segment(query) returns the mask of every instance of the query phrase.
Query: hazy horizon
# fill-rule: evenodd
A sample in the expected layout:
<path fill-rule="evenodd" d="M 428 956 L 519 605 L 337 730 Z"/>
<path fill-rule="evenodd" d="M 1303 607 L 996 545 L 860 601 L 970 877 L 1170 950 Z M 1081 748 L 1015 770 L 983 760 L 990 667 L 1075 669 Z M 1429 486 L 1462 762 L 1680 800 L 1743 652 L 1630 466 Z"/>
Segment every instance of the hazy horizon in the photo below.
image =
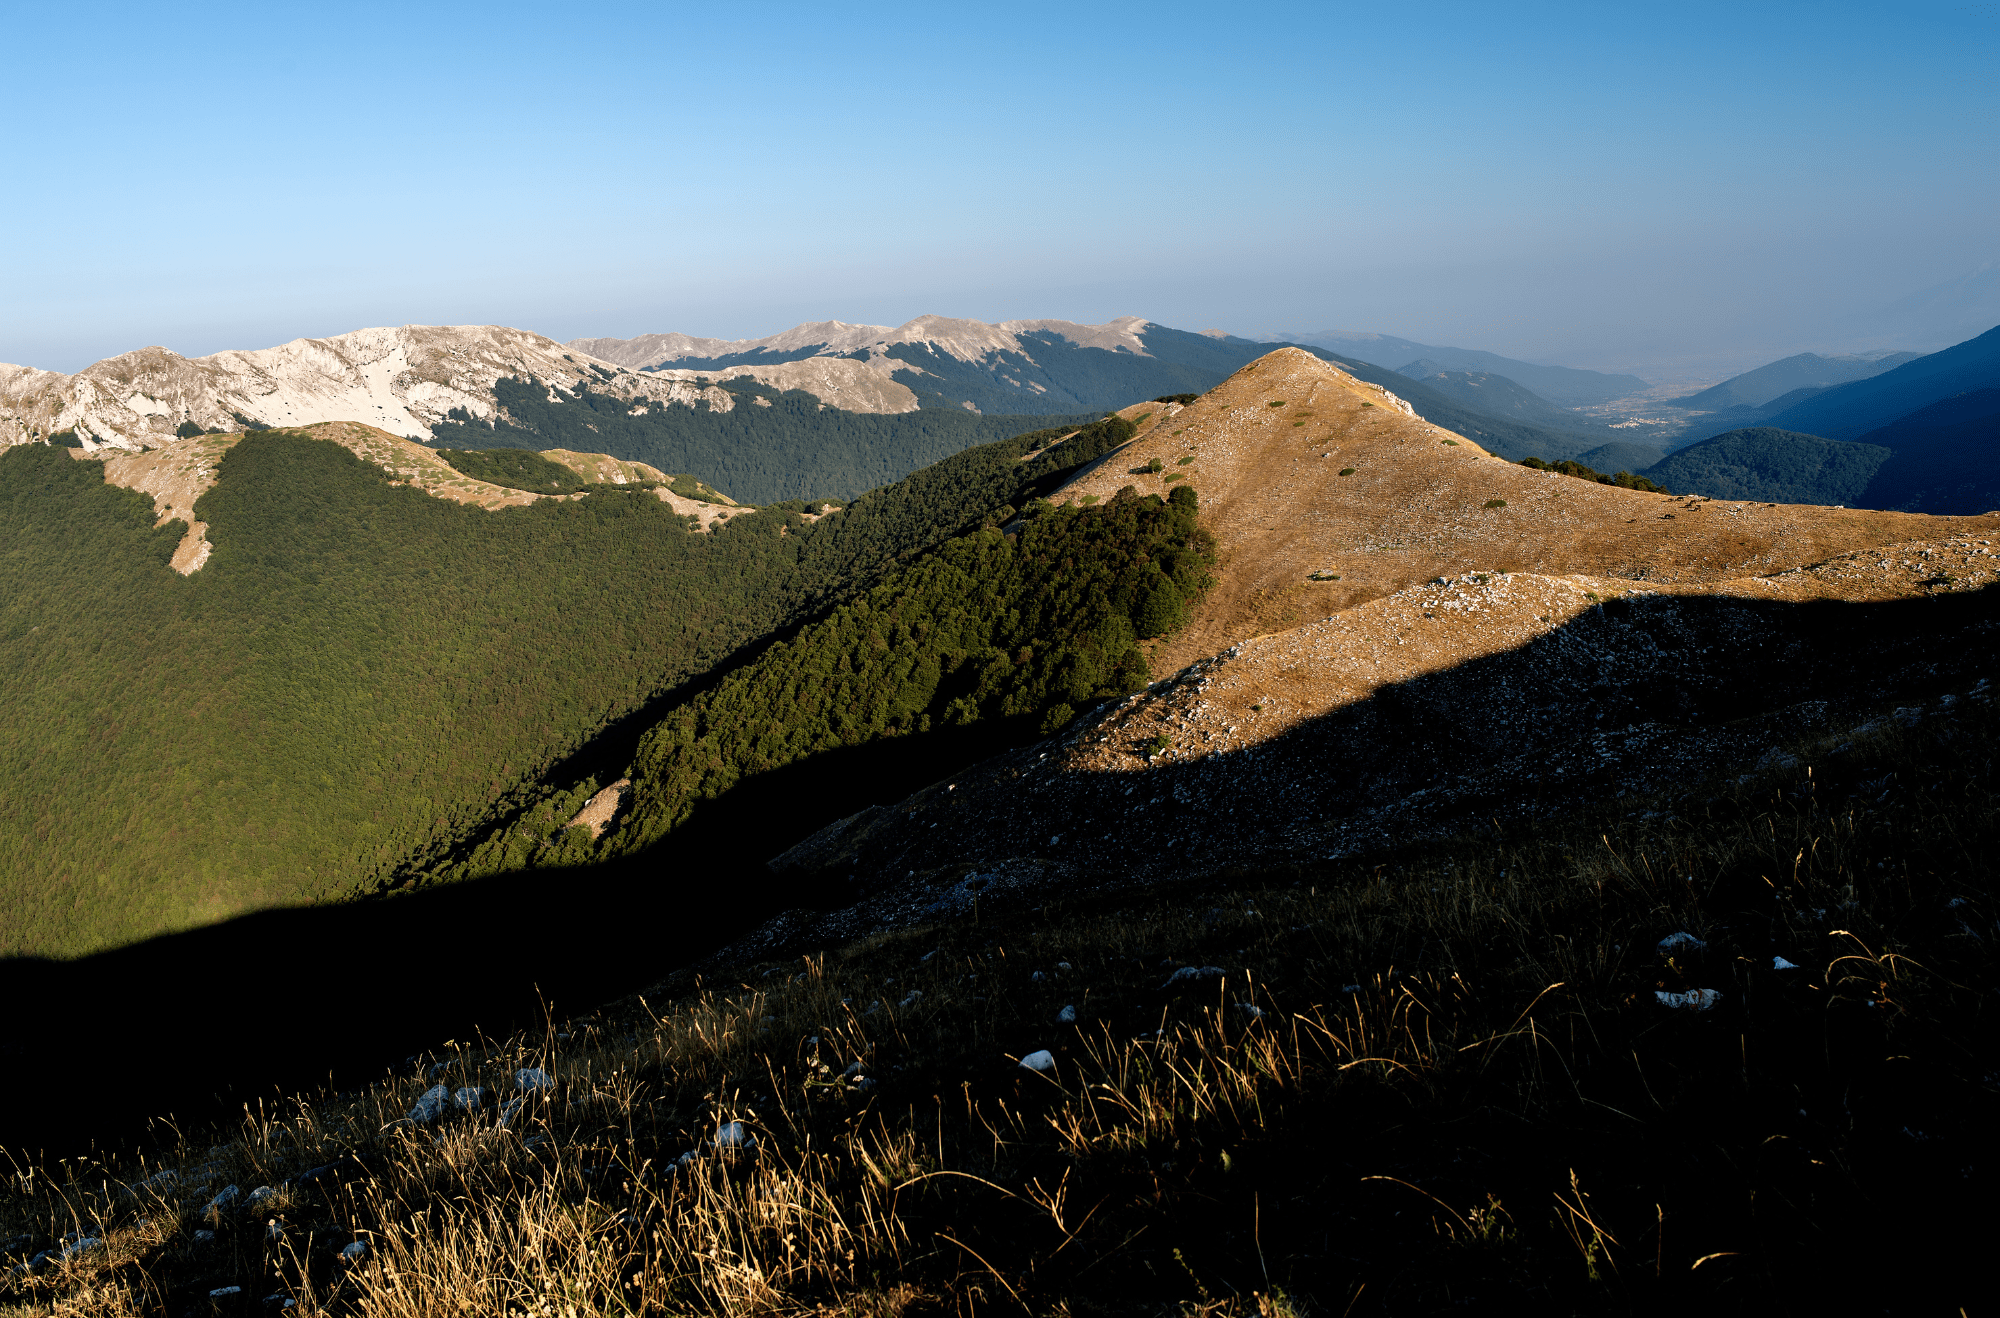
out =
<path fill-rule="evenodd" d="M 15 178 L 37 180 L 38 205 L 16 208 L 0 284 L 0 361 L 64 371 L 155 342 L 192 356 L 399 323 L 500 323 L 563 339 L 665 332 L 748 339 L 821 318 L 896 325 L 920 314 L 1100 322 L 1124 314 L 1258 338 L 1339 328 L 1653 378 L 1718 377 L 1801 351 L 1933 350 L 2000 323 L 2000 180 L 1968 163 L 1994 158 L 1993 23 L 1966 7 L 1685 6 L 1642 12 L 1559 5 L 1518 13 L 1447 4 L 1414 23 L 1396 11 L 1282 3 L 1247 18 L 1201 6 L 1022 6 L 974 16 L 906 5 L 853 14 L 785 4 L 743 11 L 614 6 L 557 26 L 527 7 L 343 10 L 341 21 L 259 8 L 39 10 L 16 16 L 18 50 L 66 53 L 19 67 L 0 97 L 16 127 Z"/>

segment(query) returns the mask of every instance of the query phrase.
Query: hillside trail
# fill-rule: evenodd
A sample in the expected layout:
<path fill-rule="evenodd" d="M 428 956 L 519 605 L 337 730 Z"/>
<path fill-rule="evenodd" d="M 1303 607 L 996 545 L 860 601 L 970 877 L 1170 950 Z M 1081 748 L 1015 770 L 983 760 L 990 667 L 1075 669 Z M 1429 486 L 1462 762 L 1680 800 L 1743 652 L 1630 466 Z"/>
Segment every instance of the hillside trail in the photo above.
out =
<path fill-rule="evenodd" d="M 1259 359 L 1077 476 L 1050 497 L 1059 504 L 1108 500 L 1122 487 L 1164 496 L 1183 479 L 1200 494 L 1202 523 L 1217 540 L 1217 580 L 1181 633 L 1150 646 L 1153 671 L 1165 675 L 1258 635 L 1280 632 L 1387 597 L 1423 581 L 1476 571 L 1590 576 L 1653 588 L 1709 585 L 1792 570 L 1868 547 L 2000 533 L 2000 514 L 1944 518 L 1902 513 L 1710 500 L 1632 491 L 1519 466 L 1412 414 L 1401 400 L 1300 349 L 1286 348 Z M 1157 457 L 1161 472 L 1142 470 Z"/>

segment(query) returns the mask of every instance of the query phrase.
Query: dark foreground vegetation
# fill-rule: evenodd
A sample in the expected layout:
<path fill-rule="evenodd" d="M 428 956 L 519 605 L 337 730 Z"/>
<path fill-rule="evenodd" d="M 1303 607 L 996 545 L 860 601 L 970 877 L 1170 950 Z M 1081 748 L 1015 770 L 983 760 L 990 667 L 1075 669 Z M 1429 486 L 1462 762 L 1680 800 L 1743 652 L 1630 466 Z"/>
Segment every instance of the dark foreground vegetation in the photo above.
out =
<path fill-rule="evenodd" d="M 99 1156 L 21 1170 L 0 1205 L 0 1236 L 18 1261 L 56 1252 L 4 1283 L 9 1300 L 39 1313 L 251 1312 L 288 1297 L 305 1313 L 951 1312 L 1365 1314 L 1507 1309 L 1562 1313 L 1974 1311 L 1984 1290 L 1996 1120 L 1995 715 L 1970 700 L 1952 717 L 1799 751 L 1794 767 L 1646 799 L 1551 801 L 1536 820 L 1318 867 L 1249 872 L 1144 892 L 1047 892 L 956 920 L 756 963 L 504 1040 L 457 1039 L 368 1091 L 260 1105 L 224 1129 L 176 1132 L 146 1158 Z M 1659 995 L 1711 992 L 1707 1009 L 1667 1005 Z M 442 1084 L 442 1113 L 408 1118 Z"/>

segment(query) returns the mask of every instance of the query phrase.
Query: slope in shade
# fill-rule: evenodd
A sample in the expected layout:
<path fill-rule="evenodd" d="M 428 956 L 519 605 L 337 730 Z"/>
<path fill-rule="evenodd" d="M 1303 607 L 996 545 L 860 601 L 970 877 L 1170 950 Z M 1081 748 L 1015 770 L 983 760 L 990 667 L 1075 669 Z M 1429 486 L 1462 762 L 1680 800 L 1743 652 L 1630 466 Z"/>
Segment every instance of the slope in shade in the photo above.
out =
<path fill-rule="evenodd" d="M 1919 353 L 1886 351 L 1868 354 L 1823 356 L 1815 353 L 1804 353 L 1776 361 L 1734 377 L 1695 394 L 1676 400 L 1676 406 L 1695 410 L 1714 411 L 1737 407 L 1762 407 L 1795 390 L 1825 388 L 1879 375 L 1917 358 Z"/>
<path fill-rule="evenodd" d="M 2000 389 L 1982 389 L 1963 394 L 1922 409 L 1863 437 L 1863 442 L 1889 447 L 1894 454 L 1880 467 L 1859 501 L 1862 505 L 1936 514 L 1969 513 L 2000 508 Z"/>
<path fill-rule="evenodd" d="M 1775 427 L 1841 439 L 1854 439 L 1929 405 L 1961 393 L 2000 386 L 2000 327 L 1972 339 L 1914 360 L 1881 375 L 1831 388 L 1771 416 L 1767 423 Z"/>

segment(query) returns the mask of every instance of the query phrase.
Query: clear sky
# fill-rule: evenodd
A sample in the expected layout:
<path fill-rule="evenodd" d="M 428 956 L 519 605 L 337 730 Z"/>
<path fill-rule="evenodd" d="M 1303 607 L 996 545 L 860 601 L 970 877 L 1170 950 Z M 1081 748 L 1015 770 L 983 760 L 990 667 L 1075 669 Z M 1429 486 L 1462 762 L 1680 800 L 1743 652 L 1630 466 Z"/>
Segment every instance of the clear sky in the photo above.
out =
<path fill-rule="evenodd" d="M 153 342 L 193 355 L 385 324 L 498 322 L 564 338 L 676 330 L 723 337 L 761 336 L 812 318 L 896 324 L 918 314 L 1101 321 L 1122 314 L 1247 335 L 1346 328 L 1654 376 L 1745 367 L 1795 350 L 1941 346 L 1982 313 L 2000 251 L 2000 16 L 1994 4 L 1092 4 L 679 4 L 12 5 L 7 9 L 0 359 L 65 371 Z M 1897 311 L 1896 301 L 1985 268 L 1989 275 Z"/>

